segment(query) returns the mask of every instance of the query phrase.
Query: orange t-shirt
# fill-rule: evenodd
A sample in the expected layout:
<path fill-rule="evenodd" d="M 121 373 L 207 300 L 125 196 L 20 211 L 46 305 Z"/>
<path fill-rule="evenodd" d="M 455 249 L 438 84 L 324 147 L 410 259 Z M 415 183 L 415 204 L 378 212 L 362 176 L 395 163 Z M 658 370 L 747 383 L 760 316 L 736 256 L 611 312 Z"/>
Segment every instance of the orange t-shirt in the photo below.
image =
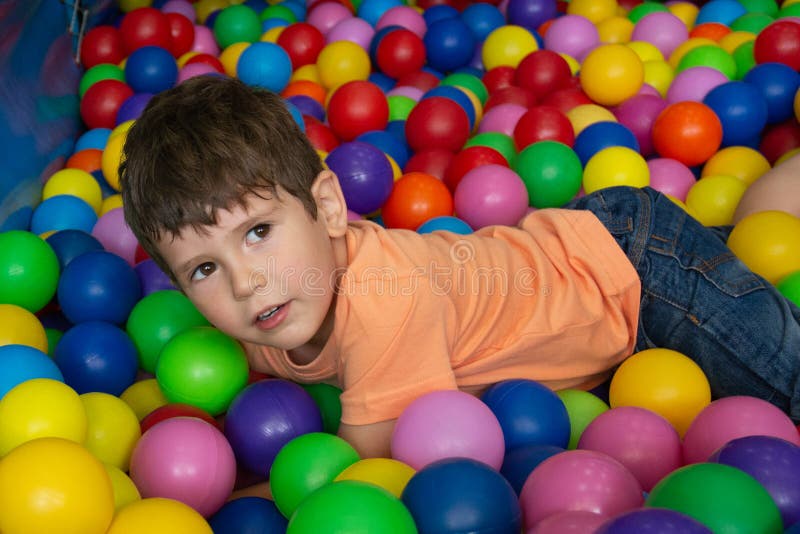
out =
<path fill-rule="evenodd" d="M 387 230 L 367 221 L 351 223 L 346 234 L 348 261 L 336 302 L 334 330 L 318 358 L 306 365 L 295 365 L 284 351 L 253 345 L 245 347 L 255 359 L 263 361 L 278 376 L 304 383 L 325 381 L 341 386 L 342 422 L 358 426 L 396 418 L 410 402 L 424 393 L 441 389 L 475 389 L 507 379 L 524 378 L 538 381 L 554 389 L 593 387 L 609 376 L 611 370 L 632 353 L 636 336 L 641 290 L 639 276 L 618 244 L 596 217 L 588 211 L 549 209 L 531 213 L 516 227 L 497 226 L 485 228 L 466 236 L 442 231 L 422 235 L 406 230 Z"/>

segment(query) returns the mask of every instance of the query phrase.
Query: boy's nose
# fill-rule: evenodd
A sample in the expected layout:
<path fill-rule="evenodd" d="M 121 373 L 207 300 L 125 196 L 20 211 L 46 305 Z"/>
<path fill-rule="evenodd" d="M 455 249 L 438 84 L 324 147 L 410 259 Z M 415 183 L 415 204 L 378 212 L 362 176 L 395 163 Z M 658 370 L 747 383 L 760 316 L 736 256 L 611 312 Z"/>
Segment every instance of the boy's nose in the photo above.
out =
<path fill-rule="evenodd" d="M 231 284 L 234 297 L 239 300 L 247 298 L 260 289 L 266 286 L 266 274 L 262 270 L 249 265 L 244 264 L 231 273 Z"/>

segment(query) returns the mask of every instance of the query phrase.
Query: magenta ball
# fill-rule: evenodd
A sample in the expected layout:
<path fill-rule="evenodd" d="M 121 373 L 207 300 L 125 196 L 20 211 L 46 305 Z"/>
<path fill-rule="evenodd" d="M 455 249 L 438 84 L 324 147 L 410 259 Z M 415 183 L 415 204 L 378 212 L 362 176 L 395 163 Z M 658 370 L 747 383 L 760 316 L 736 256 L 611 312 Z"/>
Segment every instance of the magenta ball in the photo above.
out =
<path fill-rule="evenodd" d="M 592 512 L 584 511 L 566 511 L 554 514 L 544 519 L 527 530 L 525 534 L 559 534 L 572 533 L 576 534 L 593 532 L 601 526 L 608 518 L 607 516 Z"/>
<path fill-rule="evenodd" d="M 375 25 L 375 30 L 378 31 L 385 27 L 396 25 L 402 27 L 411 31 L 421 38 L 424 36 L 427 28 L 423 15 L 413 8 L 408 6 L 396 6 L 389 9 L 382 14 Z"/>
<path fill-rule="evenodd" d="M 520 497 L 526 528 L 530 528 L 547 517 L 560 512 L 569 511 L 589 511 L 610 517 L 641 506 L 643 502 L 642 488 L 633 474 L 618 461 L 604 453 L 586 450 L 573 450 L 559 453 L 546 459 L 534 469 L 525 482 Z"/>
<path fill-rule="evenodd" d="M 114 208 L 98 218 L 91 233 L 91 235 L 103 244 L 104 249 L 121 257 L 132 267 L 136 264 L 135 257 L 138 241 L 124 219 L 124 213 L 122 208 Z"/>
<path fill-rule="evenodd" d="M 406 407 L 397 420 L 391 439 L 392 458 L 403 462 L 418 470 L 437 460 L 455 457 L 463 457 L 480 461 L 497 470 L 501 467 L 505 452 L 505 443 L 500 423 L 487 405 L 474 396 L 457 390 L 439 390 L 419 397 Z"/>
<path fill-rule="evenodd" d="M 456 189 L 454 196 L 455 210 L 458 216 L 475 229 L 491 225 L 506 225 L 515 226 L 526 213 L 529 202 L 527 190 L 520 176 L 509 168 L 494 164 L 477 167 L 469 171 L 463 176 Z"/>
<path fill-rule="evenodd" d="M 357 221 L 363 220 L 363 216 L 349 209 L 347 211 L 347 218 L 348 222 Z"/>
<path fill-rule="evenodd" d="M 164 3 L 160 10 L 164 13 L 176 13 L 184 16 L 194 24 L 196 20 L 196 12 L 191 2 L 187 0 L 169 0 Z"/>
<path fill-rule="evenodd" d="M 646 157 L 654 152 L 652 136 L 652 127 L 661 111 L 667 107 L 667 102 L 659 96 L 644 94 L 631 97 L 612 110 L 619 122 L 631 130 L 638 142 L 641 154 Z"/>
<path fill-rule="evenodd" d="M 631 41 L 644 41 L 652 44 L 667 58 L 678 46 L 689 38 L 688 28 L 682 20 L 670 12 L 655 12 L 642 17 L 635 25 L 631 37 Z"/>
<path fill-rule="evenodd" d="M 197 62 L 188 64 L 181 68 L 179 71 L 177 79 L 177 83 L 181 83 L 193 77 L 206 74 L 214 73 L 218 73 L 217 69 L 206 63 Z"/>
<path fill-rule="evenodd" d="M 191 50 L 200 53 L 205 53 L 216 57 L 220 54 L 220 50 L 215 38 L 212 30 L 206 26 L 196 24 L 194 27 L 195 31 L 193 44 Z"/>
<path fill-rule="evenodd" d="M 423 90 L 413 86 L 399 86 L 392 89 L 386 93 L 387 97 L 392 96 L 405 96 L 410 98 L 416 101 L 420 100 L 424 94 Z"/>
<path fill-rule="evenodd" d="M 590 50 L 596 46 L 600 41 L 598 29 L 590 20 L 582 16 L 568 14 L 554 19 L 545 35 L 544 41 L 546 49 L 559 53 L 563 53 L 579 60 Z"/>
<path fill-rule="evenodd" d="M 222 433 L 214 426 L 200 419 L 191 417 L 177 417 L 162 421 L 146 431 L 137 443 L 132 454 L 130 466 L 130 475 L 143 497 L 163 497 L 180 501 L 193 508 L 205 517 L 209 517 L 222 507 L 233 490 L 236 477 L 236 462 L 233 451 Z"/>
<path fill-rule="evenodd" d="M 661 95 L 657 89 L 651 85 L 647 83 L 643 83 L 636 95 L 649 95 L 654 96 L 661 97 Z"/>
<path fill-rule="evenodd" d="M 800 440 L 797 429 L 788 416 L 777 407 L 764 400 L 748 396 L 732 396 L 718 399 L 706 406 L 694 419 L 685 433 L 683 443 L 684 459 L 687 464 L 707 461 L 715 451 L 733 439 L 757 435 L 770 436 L 780 438 L 800 446 Z"/>
<path fill-rule="evenodd" d="M 669 104 L 685 101 L 691 101 L 702 102 L 705 97 L 711 90 L 719 85 L 730 81 L 723 73 L 714 68 L 702 66 L 688 68 L 676 74 L 667 90 L 666 99 Z"/>
<path fill-rule="evenodd" d="M 521 116 L 525 114 L 528 110 L 527 108 L 518 104 L 510 103 L 503 103 L 495 106 L 488 110 L 485 114 L 479 125 L 478 132 L 499 132 L 512 137 L 514 136 L 514 130 Z"/>
<path fill-rule="evenodd" d="M 352 13 L 343 4 L 336 2 L 324 2 L 316 4 L 309 10 L 306 18 L 306 22 L 317 28 L 323 35 L 327 35 L 328 31 L 342 21 L 346 19 L 354 18 Z"/>
<path fill-rule="evenodd" d="M 355 43 L 366 50 L 368 50 L 375 32 L 371 25 L 363 19 L 356 17 L 341 20 L 326 33 L 326 42 L 329 43 L 340 41 L 350 41 Z"/>
<path fill-rule="evenodd" d="M 674 470 L 682 466 L 682 453 L 680 436 L 671 424 L 658 414 L 640 407 L 625 406 L 613 408 L 599 415 L 584 429 L 578 443 L 578 448 L 605 453 L 622 463 L 636 478 L 645 491 L 650 491 L 657 482 Z"/>
<path fill-rule="evenodd" d="M 695 176 L 689 168 L 684 164 L 676 160 L 669 158 L 654 158 L 646 162 L 650 172 L 650 187 L 662 193 L 670 195 L 682 201 L 686 201 L 686 196 L 689 190 L 696 182 Z"/>

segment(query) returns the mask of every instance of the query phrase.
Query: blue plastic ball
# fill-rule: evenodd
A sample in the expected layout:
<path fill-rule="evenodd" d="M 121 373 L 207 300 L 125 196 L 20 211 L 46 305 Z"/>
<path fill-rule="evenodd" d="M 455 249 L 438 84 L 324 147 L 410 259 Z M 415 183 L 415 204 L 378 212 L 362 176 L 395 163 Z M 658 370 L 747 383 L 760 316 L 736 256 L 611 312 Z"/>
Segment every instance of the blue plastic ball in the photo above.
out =
<path fill-rule="evenodd" d="M 338 177 L 345 199 L 348 208 L 359 214 L 368 214 L 380 208 L 387 200 L 391 192 L 394 182 L 393 173 L 391 165 L 383 152 L 370 144 L 358 141 L 340 144 L 328 154 L 325 161 L 328 166 Z"/>
<path fill-rule="evenodd" d="M 77 196 L 69 195 L 56 195 L 41 202 L 35 209 L 31 219 L 30 232 L 41 235 L 46 232 L 70 229 L 80 230 L 90 234 L 97 221 L 97 215 L 93 208 L 85 201 Z"/>
<path fill-rule="evenodd" d="M 695 25 L 706 23 L 719 23 L 728 26 L 738 18 L 747 13 L 746 9 L 741 3 L 736 0 L 712 0 L 701 7 L 695 20 Z"/>
<path fill-rule="evenodd" d="M 565 451 L 564 448 L 551 445 L 529 445 L 507 450 L 500 471 L 513 488 L 515 492 L 519 495 L 529 475 L 541 462 L 554 455 Z"/>
<path fill-rule="evenodd" d="M 112 253 L 104 251 L 89 251 L 73 259 L 62 273 L 58 283 L 57 294 L 58 301 L 65 316 L 74 324 L 90 321 L 103 321 L 119 324 L 125 323 L 130 312 L 141 296 L 140 282 L 134 269 L 122 258 Z"/>
<path fill-rule="evenodd" d="M 570 435 L 570 424 L 567 411 L 561 399 L 550 389 L 535 381 L 523 379 L 501 381 L 487 389 L 481 397 L 498 419 L 502 428 L 507 450 L 528 445 L 552 445 L 563 448 L 567 447 Z"/>
<path fill-rule="evenodd" d="M 11 344 L 0 346 L 0 400 L 12 388 L 25 381 L 38 378 L 47 378 L 63 382 L 64 378 L 58 367 L 49 356 L 40 350 L 27 345 Z"/>
<path fill-rule="evenodd" d="M 639 508 L 618 515 L 605 522 L 596 530 L 594 534 L 639 534 L 643 533 L 656 534 L 712 534 L 712 530 L 693 518 L 677 511 L 658 508 Z"/>
<path fill-rule="evenodd" d="M 285 104 L 295 122 L 298 126 L 302 132 L 305 132 L 305 123 L 303 119 L 302 114 L 300 111 L 291 101 L 285 100 Z"/>
<path fill-rule="evenodd" d="M 261 21 L 261 28 L 262 34 L 273 28 L 280 27 L 285 27 L 289 25 L 286 19 L 274 17 L 275 18 L 268 18 Z"/>
<path fill-rule="evenodd" d="M 80 394 L 91 392 L 101 392 L 118 396 L 136 381 L 138 366 L 138 355 L 135 345 L 127 333 L 113 324 L 97 321 L 91 321 L 76 325 L 63 334 L 55 350 L 54 359 L 64 376 L 64 382 Z"/>
<path fill-rule="evenodd" d="M 290 79 L 292 72 L 291 60 L 285 50 L 277 44 L 269 42 L 256 42 L 247 47 L 242 53 L 237 63 L 237 75 L 245 84 L 265 88 L 277 93 L 281 92 L 287 85 Z"/>
<path fill-rule="evenodd" d="M 394 79 L 381 72 L 373 72 L 368 76 L 368 81 L 376 85 L 385 93 L 391 90 L 396 84 Z"/>
<path fill-rule="evenodd" d="M 601 121 L 592 124 L 583 129 L 576 137 L 572 148 L 579 158 L 584 167 L 591 157 L 604 148 L 615 146 L 621 146 L 629 148 L 639 152 L 640 148 L 639 144 L 635 136 L 631 130 L 621 123 L 609 121 Z"/>
<path fill-rule="evenodd" d="M 438 4 L 428 7 L 423 13 L 423 17 L 428 28 L 435 22 L 449 18 L 455 18 L 460 16 L 459 11 L 455 8 L 446 4 Z"/>
<path fill-rule="evenodd" d="M 448 458 L 430 464 L 419 471 L 411 478 L 402 493 L 402 500 L 411 513 L 420 532 L 451 533 L 519 533 L 522 525 L 522 514 L 517 496 L 510 484 L 496 471 L 482 462 L 465 458 Z"/>
<path fill-rule="evenodd" d="M 470 29 L 461 18 L 457 17 L 439 20 L 429 25 L 423 39 L 427 54 L 428 66 L 434 69 L 444 72 L 450 72 L 469 64 L 473 57 L 477 41 Z"/>
<path fill-rule="evenodd" d="M 800 87 L 800 74 L 786 64 L 772 62 L 759 64 L 751 68 L 744 77 L 743 81 L 752 85 L 758 89 L 766 102 L 768 111 L 767 124 L 774 124 L 789 119 L 793 116 L 794 97 Z"/>
<path fill-rule="evenodd" d="M 125 66 L 125 75 L 126 83 L 137 93 L 147 93 L 156 94 L 174 86 L 178 76 L 178 69 L 176 61 L 169 51 L 161 47 L 155 46 L 144 46 L 132 52 L 127 58 Z"/>
<path fill-rule="evenodd" d="M 767 104 L 761 93 L 754 85 L 741 81 L 732 81 L 720 85 L 712 89 L 702 101 L 713 110 L 720 120 L 723 129 L 722 146 L 750 145 L 760 134 L 767 122 L 768 112 Z"/>
<path fill-rule="evenodd" d="M 382 15 L 391 8 L 405 5 L 402 0 L 363 0 L 358 7 L 357 12 L 357 16 L 367 22 L 374 27 Z"/>
<path fill-rule="evenodd" d="M 397 164 L 402 169 L 410 157 L 410 147 L 399 139 L 394 135 L 384 130 L 382 131 L 372 131 L 361 134 L 355 140 L 367 143 L 379 149 L 390 156 Z"/>
<path fill-rule="evenodd" d="M 524 27 L 530 30 L 534 30 L 547 21 L 555 18 L 558 14 L 557 3 L 550 0 L 509 0 L 507 8 L 507 13 L 508 23 L 511 24 Z"/>
<path fill-rule="evenodd" d="M 107 128 L 95 128 L 87 131 L 80 136 L 76 142 L 74 151 L 76 152 L 87 149 L 93 149 L 104 150 L 111 132 L 111 130 Z"/>
<path fill-rule="evenodd" d="M 278 510 L 273 501 L 259 497 L 243 497 L 228 502 L 208 520 L 214 534 L 282 534 L 286 532 L 288 521 Z"/>
<path fill-rule="evenodd" d="M 286 100 L 294 105 L 302 115 L 310 116 L 322 122 L 325 120 L 325 108 L 315 99 L 306 95 L 294 95 L 287 98 Z"/>
<path fill-rule="evenodd" d="M 297 21 L 304 21 L 306 17 L 307 8 L 306 7 L 306 2 L 303 0 L 284 0 L 277 3 L 289 9 L 294 14 Z"/>
<path fill-rule="evenodd" d="M 472 32 L 478 42 L 484 41 L 489 34 L 496 29 L 506 24 L 505 18 L 500 10 L 494 5 L 487 3 L 480 2 L 478 3 L 473 3 L 466 7 L 461 14 L 462 19 Z"/>
<path fill-rule="evenodd" d="M 417 228 L 417 232 L 421 234 L 431 233 L 438 230 L 442 230 L 464 235 L 471 234 L 473 230 L 468 223 L 457 217 L 453 216 L 438 216 L 426 221 Z"/>
<path fill-rule="evenodd" d="M 103 246 L 93 235 L 81 230 L 77 230 L 68 229 L 56 232 L 47 237 L 46 241 L 54 251 L 58 259 L 61 271 L 75 258 L 86 252 L 94 250 L 104 250 Z"/>

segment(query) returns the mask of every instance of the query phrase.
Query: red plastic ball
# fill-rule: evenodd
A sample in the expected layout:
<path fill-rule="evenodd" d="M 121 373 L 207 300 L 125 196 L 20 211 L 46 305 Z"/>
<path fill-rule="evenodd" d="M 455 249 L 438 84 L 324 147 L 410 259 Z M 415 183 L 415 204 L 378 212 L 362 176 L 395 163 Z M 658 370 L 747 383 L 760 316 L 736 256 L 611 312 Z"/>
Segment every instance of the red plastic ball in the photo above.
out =
<path fill-rule="evenodd" d="M 772 23 L 759 32 L 755 40 L 753 52 L 756 63 L 778 62 L 787 65 L 796 71 L 800 71 L 800 22 L 784 19 Z"/>
<path fill-rule="evenodd" d="M 462 11 L 469 5 L 468 0 L 421 0 L 416 3 L 417 7 L 423 10 L 427 10 L 431 7 L 439 5 L 446 5 L 454 8 L 459 11 Z"/>
<path fill-rule="evenodd" d="M 488 98 L 484 107 L 485 112 L 496 106 L 502 104 L 516 104 L 526 108 L 536 105 L 537 99 L 533 92 L 528 89 L 516 86 L 510 86 L 494 91 Z"/>
<path fill-rule="evenodd" d="M 96 65 L 105 63 L 114 64 L 120 63 L 125 57 L 125 53 L 122 38 L 120 32 L 112 26 L 108 25 L 97 26 L 86 33 L 81 44 L 80 57 L 81 62 L 84 68 L 88 69 Z"/>
<path fill-rule="evenodd" d="M 395 79 L 417 72 L 425 65 L 426 57 L 426 48 L 421 38 L 409 30 L 401 28 L 389 32 L 383 36 L 378 45 L 375 53 L 377 67 L 388 76 Z"/>
<path fill-rule="evenodd" d="M 224 66 L 220 60 L 216 57 L 210 54 L 204 53 L 200 53 L 190 57 L 183 66 L 195 63 L 203 63 L 209 65 L 220 73 L 225 73 Z"/>
<path fill-rule="evenodd" d="M 221 430 L 220 425 L 212 416 L 200 408 L 192 405 L 177 403 L 170 403 L 157 408 L 144 417 L 140 422 L 140 428 L 143 435 L 148 429 L 165 420 L 176 417 L 192 417 L 200 419 L 209 423 Z"/>
<path fill-rule="evenodd" d="M 427 220 L 439 216 L 448 216 L 453 214 L 454 205 L 452 195 L 443 182 L 434 176 L 425 173 L 414 172 L 403 175 L 396 181 L 389 197 L 381 209 L 381 214 L 384 222 L 388 228 L 402 228 L 414 230 Z"/>
<path fill-rule="evenodd" d="M 338 138 L 344 141 L 351 141 L 360 135 L 369 131 L 385 129 L 388 122 L 389 112 L 388 102 L 384 93 L 376 84 L 366 81 L 356 80 L 344 84 L 337 88 L 330 97 L 327 109 L 327 117 L 329 125 Z"/>
<path fill-rule="evenodd" d="M 142 248 L 141 244 L 137 244 L 135 251 L 134 259 L 134 263 L 137 264 L 145 260 L 150 258 L 149 254 Z"/>
<path fill-rule="evenodd" d="M 447 168 L 454 157 L 454 153 L 445 149 L 431 149 L 417 152 L 410 157 L 403 169 L 403 173 L 420 172 L 432 175 L 439 179 L 443 179 Z"/>
<path fill-rule="evenodd" d="M 307 115 L 303 115 L 303 119 L 305 128 L 305 133 L 314 148 L 326 152 L 330 152 L 340 144 L 340 141 L 329 127 L 317 119 Z"/>
<path fill-rule="evenodd" d="M 80 103 L 80 115 L 87 127 L 91 129 L 98 128 L 106 128 L 113 129 L 116 125 L 116 117 L 120 107 L 126 100 L 134 94 L 133 89 L 121 81 L 113 79 L 107 79 L 96 82 L 89 87 Z"/>
<path fill-rule="evenodd" d="M 177 58 L 190 51 L 193 45 L 195 36 L 195 32 L 193 23 L 183 15 L 178 13 L 165 13 L 170 29 L 170 45 L 168 49 L 173 56 Z"/>
<path fill-rule="evenodd" d="M 541 100 L 540 104 L 554 107 L 564 113 L 579 105 L 592 104 L 593 102 L 585 93 L 582 89 L 575 87 L 571 87 L 557 90 L 547 95 Z"/>
<path fill-rule="evenodd" d="M 418 71 L 405 75 L 398 79 L 396 85 L 398 87 L 404 87 L 406 86 L 415 87 L 425 92 L 439 85 L 440 79 L 433 74 L 419 69 Z"/>
<path fill-rule="evenodd" d="M 492 68 L 483 75 L 482 81 L 490 94 L 498 90 L 514 85 L 516 70 L 514 67 L 505 65 Z"/>
<path fill-rule="evenodd" d="M 557 108 L 550 106 L 533 106 L 518 121 L 513 133 L 515 144 L 519 151 L 533 143 L 545 140 L 558 141 L 571 147 L 574 143 L 575 137 L 572 124 L 565 114 Z"/>
<path fill-rule="evenodd" d="M 540 99 L 556 90 L 570 86 L 570 81 L 572 77 L 572 73 L 568 63 L 561 55 L 550 50 L 541 49 L 533 52 L 526 56 L 518 65 L 515 74 L 515 85 L 532 91 L 536 98 Z"/>
<path fill-rule="evenodd" d="M 761 139 L 759 150 L 770 163 L 774 164 L 782 155 L 795 148 L 800 147 L 800 126 L 797 121 L 792 118 L 786 121 L 769 127 L 765 131 Z"/>
<path fill-rule="evenodd" d="M 663 157 L 675 159 L 691 167 L 705 162 L 719 149 L 722 139 L 722 126 L 720 120 L 711 108 L 702 103 L 693 101 L 682 101 L 668 106 L 659 114 L 654 123 L 652 131 L 653 145 L 658 154 Z"/>
<path fill-rule="evenodd" d="M 440 148 L 456 152 L 460 150 L 470 135 L 470 128 L 469 119 L 465 110 L 457 103 L 449 98 L 439 97 L 432 97 L 423 99 L 417 103 L 408 115 L 405 126 L 406 140 L 414 152 L 425 149 Z"/>
<path fill-rule="evenodd" d="M 149 7 L 143 7 L 132 10 L 123 17 L 120 26 L 120 31 L 126 55 L 128 55 L 139 48 L 146 46 L 158 46 L 166 49 L 170 49 L 171 33 L 170 24 L 165 14 L 157 9 Z"/>
<path fill-rule="evenodd" d="M 464 149 L 453 157 L 445 172 L 443 182 L 451 192 L 455 192 L 456 188 L 464 175 L 471 170 L 479 166 L 493 164 L 500 165 L 508 167 L 509 165 L 504 156 L 499 152 L 491 147 L 480 145 L 475 145 Z"/>
<path fill-rule="evenodd" d="M 312 25 L 304 22 L 298 22 L 285 27 L 281 32 L 276 42 L 280 46 L 287 52 L 294 70 L 302 66 L 316 63 L 320 51 L 325 47 L 326 43 L 325 37 L 319 29 Z"/>

